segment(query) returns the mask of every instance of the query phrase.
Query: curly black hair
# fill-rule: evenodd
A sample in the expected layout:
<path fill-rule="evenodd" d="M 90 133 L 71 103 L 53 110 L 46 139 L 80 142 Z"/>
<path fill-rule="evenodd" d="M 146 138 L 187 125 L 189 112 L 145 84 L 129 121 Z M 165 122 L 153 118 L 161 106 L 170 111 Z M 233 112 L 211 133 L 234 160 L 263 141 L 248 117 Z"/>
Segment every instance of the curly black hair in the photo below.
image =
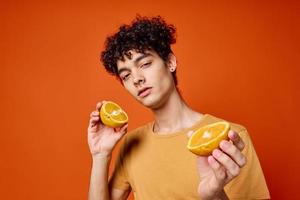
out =
<path fill-rule="evenodd" d="M 106 71 L 118 77 L 117 62 L 119 60 L 124 60 L 124 56 L 130 58 L 131 56 L 129 52 L 131 50 L 135 50 L 138 52 L 143 53 L 147 50 L 153 50 L 166 62 L 170 53 L 172 53 L 171 44 L 174 44 L 176 41 L 176 28 L 171 24 L 167 24 L 164 19 L 160 16 L 152 17 L 153 18 L 146 17 L 142 17 L 138 15 L 131 23 L 130 25 L 124 25 L 120 26 L 118 32 L 106 38 L 105 49 L 101 54 L 101 60 L 105 67 Z M 176 70 L 173 74 L 175 85 L 177 85 Z"/>

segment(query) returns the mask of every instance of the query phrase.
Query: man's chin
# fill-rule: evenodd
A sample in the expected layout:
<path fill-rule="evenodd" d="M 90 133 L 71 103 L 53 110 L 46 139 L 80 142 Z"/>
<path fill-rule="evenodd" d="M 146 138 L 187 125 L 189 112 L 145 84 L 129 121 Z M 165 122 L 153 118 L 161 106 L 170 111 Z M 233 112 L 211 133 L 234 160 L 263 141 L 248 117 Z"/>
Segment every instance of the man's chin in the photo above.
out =
<path fill-rule="evenodd" d="M 137 99 L 139 102 L 140 103 L 144 106 L 148 108 L 152 106 L 153 102 L 154 101 L 150 98 L 144 97 L 146 98 L 141 98 Z"/>
<path fill-rule="evenodd" d="M 158 109 L 160 107 L 161 103 L 159 100 L 156 100 L 152 98 L 146 99 L 147 98 L 138 101 L 144 106 L 152 110 Z"/>

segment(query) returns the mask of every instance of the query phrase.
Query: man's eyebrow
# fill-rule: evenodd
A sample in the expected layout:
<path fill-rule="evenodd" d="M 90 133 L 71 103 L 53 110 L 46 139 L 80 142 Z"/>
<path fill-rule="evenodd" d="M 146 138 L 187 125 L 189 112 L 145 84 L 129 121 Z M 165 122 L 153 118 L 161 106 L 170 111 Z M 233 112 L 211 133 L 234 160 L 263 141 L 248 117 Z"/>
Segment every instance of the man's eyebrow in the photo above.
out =
<path fill-rule="evenodd" d="M 135 59 L 133 62 L 136 64 L 143 59 L 149 56 L 153 56 L 152 55 L 151 53 L 143 53 L 143 54 L 139 56 L 136 58 Z M 124 71 L 130 71 L 130 69 L 126 67 L 122 67 L 124 68 L 120 68 L 118 71 L 118 75 L 119 75 Z"/>
<path fill-rule="evenodd" d="M 151 56 L 151 54 L 149 53 L 143 53 L 143 54 L 137 57 L 134 61 L 135 65 L 137 63 L 141 60 L 149 56 Z"/>

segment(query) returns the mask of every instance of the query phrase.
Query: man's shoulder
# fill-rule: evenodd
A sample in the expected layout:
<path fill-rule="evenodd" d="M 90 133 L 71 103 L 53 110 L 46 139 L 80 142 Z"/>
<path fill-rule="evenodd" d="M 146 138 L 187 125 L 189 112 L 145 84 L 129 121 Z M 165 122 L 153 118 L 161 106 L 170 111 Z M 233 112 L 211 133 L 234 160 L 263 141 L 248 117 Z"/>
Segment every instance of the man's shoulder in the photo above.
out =
<path fill-rule="evenodd" d="M 141 137 L 145 134 L 146 134 L 151 131 L 151 128 L 152 122 L 147 122 L 149 123 L 146 123 L 128 132 L 126 135 L 127 140 L 130 139 L 134 138 Z"/>
<path fill-rule="evenodd" d="M 151 124 L 152 124 L 151 122 L 140 126 L 130 131 L 129 130 L 123 138 L 121 144 L 123 151 L 124 151 L 128 152 L 125 154 L 130 154 L 128 153 L 129 149 L 128 151 L 129 148 L 131 152 L 133 152 L 132 150 L 144 143 L 147 142 L 149 137 L 146 136 L 148 136 L 150 131 L 151 131 Z"/>

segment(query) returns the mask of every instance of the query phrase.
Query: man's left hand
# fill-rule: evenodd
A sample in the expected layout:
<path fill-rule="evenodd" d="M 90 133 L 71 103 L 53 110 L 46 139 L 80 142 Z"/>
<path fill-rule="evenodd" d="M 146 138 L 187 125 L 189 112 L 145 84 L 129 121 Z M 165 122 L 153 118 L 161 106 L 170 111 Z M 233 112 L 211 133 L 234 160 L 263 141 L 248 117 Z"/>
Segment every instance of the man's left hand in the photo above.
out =
<path fill-rule="evenodd" d="M 219 148 L 214 150 L 212 154 L 208 157 L 200 156 L 197 159 L 197 165 L 200 177 L 200 183 L 198 188 L 198 192 L 202 200 L 227 199 L 224 189 L 225 185 L 240 174 L 240 170 L 246 163 L 246 157 L 240 152 L 244 149 L 245 145 L 243 141 L 237 133 L 231 130 L 228 134 L 230 141 L 224 140 L 220 142 Z"/>

